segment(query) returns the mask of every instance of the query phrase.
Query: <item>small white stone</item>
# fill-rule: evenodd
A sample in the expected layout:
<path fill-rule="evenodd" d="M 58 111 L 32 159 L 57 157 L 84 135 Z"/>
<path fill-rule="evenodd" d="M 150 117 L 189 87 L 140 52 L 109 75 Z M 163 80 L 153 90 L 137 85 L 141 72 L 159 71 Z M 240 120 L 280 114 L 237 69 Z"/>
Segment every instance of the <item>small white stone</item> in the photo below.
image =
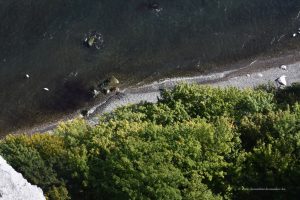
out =
<path fill-rule="evenodd" d="M 259 76 L 257 77 L 263 77 L 263 74 L 261 73 L 256 74 Z"/>
<path fill-rule="evenodd" d="M 293 37 L 296 37 L 298 35 L 295 33 L 294 32 Z"/>
<path fill-rule="evenodd" d="M 43 88 L 44 91 L 49 91 L 49 88 Z"/>
<path fill-rule="evenodd" d="M 250 77 L 250 74 L 245 75 L 248 77 Z"/>
<path fill-rule="evenodd" d="M 287 66 L 286 65 L 282 65 L 281 64 L 280 69 L 285 70 L 287 70 Z"/>
<path fill-rule="evenodd" d="M 93 97 L 95 97 L 99 95 L 100 91 L 98 91 L 94 89 L 93 92 Z"/>
<path fill-rule="evenodd" d="M 30 77 L 30 75 L 29 74 L 25 74 L 25 76 L 28 80 Z"/>
<path fill-rule="evenodd" d="M 276 84 L 280 87 L 281 86 L 286 86 L 287 85 L 286 76 L 284 75 L 280 76 L 279 78 L 275 79 Z"/>

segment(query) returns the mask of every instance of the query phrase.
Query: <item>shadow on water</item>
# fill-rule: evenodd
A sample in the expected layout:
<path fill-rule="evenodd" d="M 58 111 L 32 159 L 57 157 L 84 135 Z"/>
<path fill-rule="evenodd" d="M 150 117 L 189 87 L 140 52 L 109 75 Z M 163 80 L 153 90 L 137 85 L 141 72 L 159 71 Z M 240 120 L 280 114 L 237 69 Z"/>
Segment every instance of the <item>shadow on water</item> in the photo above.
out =
<path fill-rule="evenodd" d="M 290 35 L 298 29 L 299 19 L 300 1 L 296 0 L 249 0 L 172 0 L 125 0 L 38 0 L 0 0 L 0 101 L 1 105 L 0 116 L 0 133 L 39 123 L 56 115 L 75 110 L 90 101 L 90 97 L 88 93 L 89 87 L 110 75 L 115 75 L 120 79 L 123 85 L 133 84 L 149 77 L 153 78 L 166 76 L 175 72 L 183 74 L 189 71 L 199 72 L 212 70 L 210 66 L 225 63 L 229 63 L 262 53 L 281 48 L 292 39 Z M 23 79 L 26 73 L 30 74 L 30 79 Z M 94 46 L 97 37 L 101 42 Z M 44 87 L 49 88 L 49 92 L 42 91 Z M 70 80 L 70 74 L 78 74 Z M 96 33 L 95 39 L 91 37 Z"/>
<path fill-rule="evenodd" d="M 40 109 L 46 111 L 56 111 L 60 112 L 69 111 L 73 110 L 81 106 L 84 106 L 86 102 L 87 102 L 93 99 L 93 96 L 91 92 L 90 93 L 90 88 L 87 87 L 87 84 L 80 80 L 73 79 L 75 80 L 68 80 L 62 84 L 63 85 L 54 92 L 56 93 L 45 95 L 43 99 L 42 97 L 40 100 Z"/>

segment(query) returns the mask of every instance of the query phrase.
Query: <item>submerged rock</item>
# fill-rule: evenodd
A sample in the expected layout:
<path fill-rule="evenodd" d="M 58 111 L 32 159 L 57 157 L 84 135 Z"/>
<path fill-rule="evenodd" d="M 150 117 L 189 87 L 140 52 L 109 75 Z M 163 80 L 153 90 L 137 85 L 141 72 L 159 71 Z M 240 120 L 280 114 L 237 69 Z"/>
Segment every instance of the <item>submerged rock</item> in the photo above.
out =
<path fill-rule="evenodd" d="M 98 32 L 94 31 L 92 32 L 87 32 L 89 33 L 85 34 L 84 41 L 84 45 L 90 48 L 95 47 L 93 48 L 99 49 L 103 48 L 104 39 L 103 38 L 102 34 Z"/>
<path fill-rule="evenodd" d="M 155 10 L 160 9 L 160 7 L 159 3 L 155 2 L 150 3 L 148 5 L 148 9 Z"/>
<path fill-rule="evenodd" d="M 155 10 L 160 9 L 160 7 L 159 3 L 155 2 L 150 2 L 148 3 L 142 3 L 138 5 L 137 10 L 141 11 L 150 10 Z"/>
<path fill-rule="evenodd" d="M 100 94 L 100 92 L 94 89 L 93 91 L 93 95 L 94 99 L 96 97 Z"/>
<path fill-rule="evenodd" d="M 93 46 L 95 39 L 95 37 L 93 36 L 89 38 L 87 44 L 88 42 L 88 46 L 91 47 Z"/>

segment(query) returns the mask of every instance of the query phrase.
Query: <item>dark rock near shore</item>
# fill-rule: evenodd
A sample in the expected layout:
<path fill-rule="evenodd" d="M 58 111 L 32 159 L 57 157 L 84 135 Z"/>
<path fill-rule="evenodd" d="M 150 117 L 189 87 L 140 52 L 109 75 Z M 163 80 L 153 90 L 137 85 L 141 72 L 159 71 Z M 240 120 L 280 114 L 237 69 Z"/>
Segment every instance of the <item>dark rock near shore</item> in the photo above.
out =
<path fill-rule="evenodd" d="M 120 90 L 118 87 L 111 87 L 110 90 L 110 92 L 114 92 L 118 93 Z"/>
<path fill-rule="evenodd" d="M 85 110 L 81 110 L 80 113 L 83 117 L 87 117 L 88 115 L 88 110 L 84 109 Z"/>
<path fill-rule="evenodd" d="M 111 76 L 111 77 L 105 80 L 98 85 L 98 86 L 102 92 L 102 93 L 107 94 L 113 91 L 114 92 L 118 90 L 119 90 L 119 88 L 115 86 L 118 85 L 120 83 L 118 79 L 114 76 Z"/>
<path fill-rule="evenodd" d="M 103 90 L 102 88 L 102 93 L 105 94 L 109 94 L 110 92 L 110 90 L 105 88 Z"/>
<path fill-rule="evenodd" d="M 109 84 L 111 85 L 115 85 L 119 84 L 119 80 L 114 76 L 111 76 L 108 80 Z"/>

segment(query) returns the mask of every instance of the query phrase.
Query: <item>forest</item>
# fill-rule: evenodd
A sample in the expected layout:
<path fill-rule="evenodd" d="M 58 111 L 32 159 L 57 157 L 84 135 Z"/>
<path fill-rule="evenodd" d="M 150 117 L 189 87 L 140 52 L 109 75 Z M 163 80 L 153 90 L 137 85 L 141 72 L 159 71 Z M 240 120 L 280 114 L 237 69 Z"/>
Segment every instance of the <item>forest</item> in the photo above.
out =
<path fill-rule="evenodd" d="M 101 116 L 98 125 L 92 126 L 82 119 L 77 119 L 71 122 L 63 123 L 52 133 L 27 135 L 28 134 L 8 135 L 0 141 L 0 155 L 4 157 L 15 170 L 21 173 L 31 183 L 40 186 L 49 200 L 84 199 L 217 199 L 297 199 L 300 195 L 300 84 L 294 84 L 284 89 L 277 89 L 270 85 L 263 85 L 253 89 L 240 89 L 232 87 L 222 88 L 197 85 L 180 84 L 169 90 L 162 90 L 158 103 L 142 103 L 119 108 L 113 112 Z"/>

